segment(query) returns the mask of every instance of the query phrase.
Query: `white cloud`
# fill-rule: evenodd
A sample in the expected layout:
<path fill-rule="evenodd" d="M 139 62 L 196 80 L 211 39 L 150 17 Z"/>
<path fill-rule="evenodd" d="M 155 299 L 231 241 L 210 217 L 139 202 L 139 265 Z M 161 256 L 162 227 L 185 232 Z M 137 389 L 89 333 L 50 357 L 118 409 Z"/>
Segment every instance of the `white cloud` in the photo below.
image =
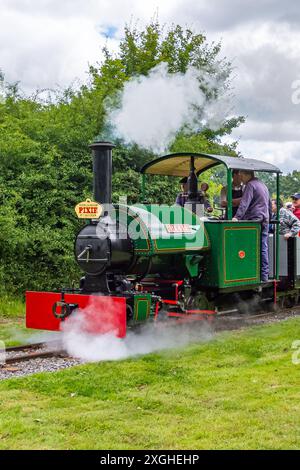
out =
<path fill-rule="evenodd" d="M 294 0 L 286 0 L 284 4 L 281 0 L 261 0 L 257 3 L 252 0 L 209 0 L 178 0 L 173 4 L 172 13 L 173 17 L 189 23 L 193 22 L 197 24 L 201 21 L 201 26 L 206 31 L 226 31 L 226 32 L 240 26 L 245 27 L 248 23 L 256 24 L 270 22 L 274 24 L 278 23 L 283 24 L 287 23 L 295 25 L 300 22 L 300 10 L 298 2 Z"/>
<path fill-rule="evenodd" d="M 0 0 L 0 68 L 5 74 L 7 81 L 13 82 L 20 81 L 21 85 L 26 92 L 34 92 L 36 88 L 53 87 L 58 84 L 63 87 L 68 85 L 75 79 L 85 80 L 88 64 L 94 64 L 102 59 L 102 48 L 106 43 L 112 51 L 116 49 L 126 23 L 137 22 L 143 25 L 154 16 L 158 8 L 158 0 L 151 0 L 146 3 L 135 0 L 26 0 Z M 159 10 L 163 15 L 171 0 L 163 0 L 160 4 Z M 115 38 L 107 38 L 107 33 L 112 28 Z"/>
<path fill-rule="evenodd" d="M 264 148 L 264 154 L 268 160 L 281 162 L 287 167 L 300 169 L 299 146 L 300 105 L 291 104 L 292 82 L 300 78 L 300 4 L 294 0 L 288 0 L 283 4 L 281 0 L 262 0 L 258 3 L 251 0 L 209 0 L 151 0 L 144 2 L 132 0 L 0 0 L 0 66 L 9 81 L 20 81 L 25 92 L 32 92 L 37 88 L 67 86 L 75 79 L 86 80 L 88 65 L 101 60 L 101 49 L 107 40 L 111 49 L 116 48 L 125 24 L 131 22 L 143 25 L 158 13 L 161 24 L 174 22 L 194 27 L 197 32 L 206 32 L 208 39 L 217 41 L 222 38 L 224 54 L 230 59 L 234 59 L 235 71 L 234 85 L 236 98 L 235 113 L 247 115 L 247 123 L 232 135 L 241 137 L 240 148 L 247 154 L 254 153 L 262 157 L 260 149 Z M 116 32 L 114 38 L 106 39 L 105 34 L 111 27 Z"/>
<path fill-rule="evenodd" d="M 247 119 L 245 123 L 238 129 L 234 130 L 234 134 L 237 138 L 241 139 L 252 140 L 256 140 L 259 142 L 269 140 L 275 143 L 279 143 L 285 141 L 298 141 L 300 134 L 300 122 L 290 121 L 278 121 L 274 122 L 266 121 L 258 121 Z"/>
<path fill-rule="evenodd" d="M 246 157 L 253 158 L 271 163 L 279 167 L 284 173 L 288 173 L 294 170 L 300 169 L 299 163 L 300 147 L 300 143 L 298 140 L 292 141 L 285 141 L 280 143 L 271 141 L 260 141 L 243 139 L 239 141 L 238 150 Z"/>
<path fill-rule="evenodd" d="M 88 62 L 94 63 L 101 58 L 101 48 L 105 43 L 105 38 L 100 35 L 93 20 L 87 18 L 71 17 L 58 19 L 48 16 L 31 15 L 21 12 L 4 10 L 1 14 L 0 35 L 0 67 L 3 71 L 8 81 L 20 81 L 22 88 L 27 92 L 31 92 L 37 88 L 52 87 L 58 84 L 62 86 L 68 85 L 77 77 L 83 79 L 88 67 Z"/>
<path fill-rule="evenodd" d="M 228 35 L 224 41 L 225 51 L 229 57 L 234 57 L 235 77 L 233 84 L 236 97 L 235 110 L 246 116 L 246 123 L 232 134 L 240 141 L 239 148 L 245 156 L 251 156 L 269 161 L 282 167 L 285 172 L 300 168 L 300 105 L 293 104 L 292 97 L 292 85 L 295 80 L 300 77 L 300 33 L 286 24 L 250 24 L 234 30 L 232 35 Z"/>

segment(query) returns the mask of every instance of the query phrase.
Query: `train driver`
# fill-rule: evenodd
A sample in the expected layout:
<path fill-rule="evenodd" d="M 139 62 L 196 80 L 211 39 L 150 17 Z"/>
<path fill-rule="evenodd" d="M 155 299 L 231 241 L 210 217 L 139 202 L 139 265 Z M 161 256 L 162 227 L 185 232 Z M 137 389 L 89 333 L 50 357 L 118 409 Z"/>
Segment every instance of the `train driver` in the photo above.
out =
<path fill-rule="evenodd" d="M 188 198 L 188 185 L 187 180 L 188 182 L 188 177 L 185 177 L 180 180 L 181 186 L 181 192 L 177 195 L 175 203 L 183 207 L 184 207 L 185 204 Z M 207 197 L 206 192 L 209 188 L 208 184 L 206 183 L 202 183 L 201 186 L 201 190 L 204 196 L 204 207 L 207 212 L 212 212 L 213 210 Z"/>
<path fill-rule="evenodd" d="M 232 221 L 247 220 L 255 220 L 260 221 L 262 225 L 261 240 L 261 278 L 262 282 L 267 282 L 269 273 L 268 244 L 268 238 L 269 222 L 271 211 L 271 203 L 268 189 L 262 181 L 255 177 L 254 172 L 249 170 L 240 170 L 239 174 L 242 182 L 245 186 L 245 189 L 235 216 Z"/>
<path fill-rule="evenodd" d="M 210 213 L 211 212 L 213 212 L 213 208 L 211 207 L 207 194 L 208 189 L 209 191 L 209 186 L 206 182 L 202 182 L 200 188 L 204 196 L 204 202 L 205 210 Z"/>
<path fill-rule="evenodd" d="M 181 188 L 181 192 L 177 195 L 175 203 L 183 207 L 186 201 L 187 201 L 188 193 L 187 177 L 185 177 L 180 180 Z"/>

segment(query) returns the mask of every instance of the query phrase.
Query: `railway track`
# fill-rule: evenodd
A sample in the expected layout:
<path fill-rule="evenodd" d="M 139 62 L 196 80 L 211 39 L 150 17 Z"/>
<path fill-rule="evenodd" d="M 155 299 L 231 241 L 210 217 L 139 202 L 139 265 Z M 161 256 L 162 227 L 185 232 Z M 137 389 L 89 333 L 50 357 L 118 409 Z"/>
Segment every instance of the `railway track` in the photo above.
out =
<path fill-rule="evenodd" d="M 30 343 L 28 344 L 15 346 L 9 347 L 6 348 L 6 352 L 16 352 L 21 351 L 38 349 L 42 347 L 45 347 L 46 343 L 42 342 L 38 343 Z"/>
<path fill-rule="evenodd" d="M 66 368 L 68 368 L 81 363 L 82 361 L 69 356 L 59 343 L 56 340 L 55 342 L 43 343 L 36 343 L 17 346 L 9 347 L 4 350 L 0 351 L 0 374 L 0 381 L 10 378 L 25 376 L 41 372 L 54 372 Z"/>
<path fill-rule="evenodd" d="M 252 326 L 278 322 L 291 318 L 300 317 L 300 305 L 295 307 L 282 309 L 277 311 L 267 312 L 261 312 L 254 314 L 221 314 L 216 315 L 216 318 L 214 324 L 216 331 L 222 331 L 240 329 L 250 327 Z"/>
<path fill-rule="evenodd" d="M 57 349 L 57 341 L 52 343 L 35 343 L 17 346 L 9 347 L 4 350 L 0 350 L 0 356 L 5 355 L 3 367 L 5 368 L 5 366 L 42 358 L 61 357 L 67 357 L 67 353 L 61 349 Z"/>

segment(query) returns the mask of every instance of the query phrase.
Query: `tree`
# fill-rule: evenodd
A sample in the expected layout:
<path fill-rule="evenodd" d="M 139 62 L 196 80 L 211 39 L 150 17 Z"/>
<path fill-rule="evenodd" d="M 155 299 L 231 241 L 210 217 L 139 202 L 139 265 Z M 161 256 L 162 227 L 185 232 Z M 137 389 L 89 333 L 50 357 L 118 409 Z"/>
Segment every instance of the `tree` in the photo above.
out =
<path fill-rule="evenodd" d="M 282 177 L 281 192 L 281 193 L 286 199 L 290 199 L 293 194 L 298 193 L 300 192 L 300 171 L 294 170 L 293 172 L 286 175 Z"/>

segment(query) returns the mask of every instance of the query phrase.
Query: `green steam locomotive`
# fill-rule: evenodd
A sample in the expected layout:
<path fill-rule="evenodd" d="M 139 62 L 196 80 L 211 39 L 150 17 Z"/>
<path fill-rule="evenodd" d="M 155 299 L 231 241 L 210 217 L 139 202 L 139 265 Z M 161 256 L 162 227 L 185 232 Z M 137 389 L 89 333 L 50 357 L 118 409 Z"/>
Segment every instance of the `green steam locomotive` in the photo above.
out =
<path fill-rule="evenodd" d="M 112 150 L 114 146 L 108 142 L 97 142 L 92 145 L 94 177 L 94 201 L 86 201 L 77 207 L 78 215 L 87 219 L 88 223 L 78 233 L 75 242 L 75 258 L 84 274 L 75 289 L 66 289 L 61 292 L 26 292 L 26 315 L 28 328 L 59 330 L 73 318 L 84 317 L 87 330 L 93 333 L 105 333 L 112 332 L 119 337 L 124 337 L 128 328 L 150 321 L 157 322 L 165 321 L 186 322 L 215 318 L 220 313 L 245 310 L 251 300 L 256 299 L 259 307 L 270 308 L 279 302 L 298 302 L 300 290 L 300 239 L 283 240 L 279 235 L 278 226 L 275 220 L 276 232 L 269 237 L 270 274 L 268 282 L 261 283 L 261 223 L 257 221 L 232 222 L 232 170 L 247 170 L 274 173 L 277 181 L 277 198 L 279 203 L 280 179 L 280 170 L 273 165 L 256 160 L 195 153 L 170 154 L 156 159 L 147 164 L 141 169 L 142 189 L 141 201 L 146 201 L 150 175 L 160 175 L 178 177 L 188 176 L 188 196 L 184 207 L 175 204 L 171 206 L 144 203 L 132 205 L 111 203 Z M 222 164 L 227 171 L 227 187 L 228 201 L 227 218 L 206 217 L 204 207 L 204 195 L 198 189 L 198 179 L 205 171 Z"/>

